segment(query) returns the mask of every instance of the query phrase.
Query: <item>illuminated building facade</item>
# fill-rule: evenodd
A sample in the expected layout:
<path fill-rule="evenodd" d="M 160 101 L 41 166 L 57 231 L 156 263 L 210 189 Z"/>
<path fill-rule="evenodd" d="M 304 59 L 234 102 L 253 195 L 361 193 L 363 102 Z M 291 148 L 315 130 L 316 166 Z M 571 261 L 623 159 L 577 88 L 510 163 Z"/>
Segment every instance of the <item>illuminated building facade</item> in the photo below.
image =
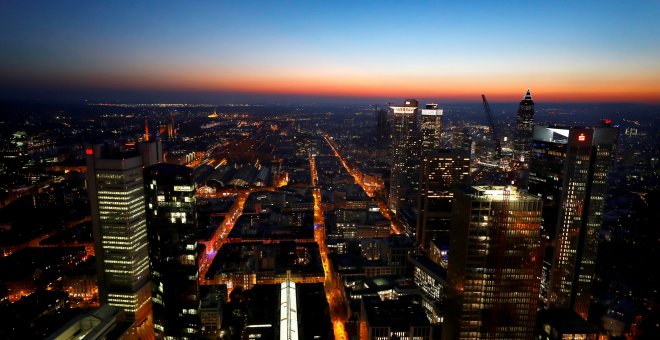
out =
<path fill-rule="evenodd" d="M 533 337 L 536 320 L 536 310 L 539 293 L 542 254 L 540 228 L 542 201 L 537 197 L 518 191 L 513 187 L 477 186 L 461 189 L 455 197 L 453 210 L 448 269 L 448 281 L 451 295 L 447 302 L 443 339 L 529 339 Z"/>
<path fill-rule="evenodd" d="M 100 144 L 86 146 L 86 158 L 88 173 L 87 183 L 91 209 L 94 250 L 96 255 L 100 302 L 120 308 L 126 312 L 127 317 L 135 320 L 137 324 L 146 319 L 150 312 L 149 257 L 148 251 L 143 180 L 143 157 L 136 152 L 126 152 L 112 151 L 109 146 Z M 156 148 L 146 148 L 150 150 L 156 150 Z M 145 157 L 149 159 L 158 157 Z"/>
<path fill-rule="evenodd" d="M 470 158 L 468 153 L 448 150 L 434 150 L 422 153 L 418 214 L 415 237 L 422 249 L 428 249 L 429 242 L 433 239 L 440 238 L 447 239 L 449 235 L 453 193 L 453 188 L 458 185 L 467 185 L 469 180 L 469 174 Z"/>
<path fill-rule="evenodd" d="M 441 143 L 442 125 L 442 118 L 443 110 L 437 108 L 438 104 L 427 104 L 425 108 L 421 110 L 421 122 L 420 126 L 421 134 L 421 139 L 422 152 L 427 152 L 439 148 Z"/>
<path fill-rule="evenodd" d="M 413 272 L 413 279 L 415 283 L 420 289 L 422 293 L 434 301 L 442 301 L 445 297 L 447 286 L 446 270 L 439 265 L 424 256 L 418 256 L 411 256 L 410 261 L 414 269 Z"/>
<path fill-rule="evenodd" d="M 551 308 L 570 308 L 583 318 L 587 320 L 591 294 L 591 283 L 594 277 L 598 240 L 607 186 L 607 176 L 613 156 L 617 133 L 617 129 L 608 127 L 588 128 L 560 128 L 536 126 L 534 130 L 533 156 L 530 165 L 530 192 L 546 200 L 544 215 L 550 219 L 557 215 L 556 221 L 550 220 L 551 235 L 555 235 L 556 242 L 550 275 L 550 283 L 548 297 Z"/>
<path fill-rule="evenodd" d="M 201 330 L 198 261 L 197 227 L 195 189 L 195 182 L 193 176 L 193 169 L 184 166 L 161 163 L 145 169 L 145 186 L 150 265 L 152 282 L 152 297 L 155 337 L 165 337 L 188 338 L 198 336 Z"/>
<path fill-rule="evenodd" d="M 514 143 L 514 154 L 516 158 L 524 162 L 528 160 L 532 141 L 532 137 L 534 120 L 534 102 L 533 102 L 530 90 L 528 89 L 519 105 L 516 122 L 516 129 Z"/>
<path fill-rule="evenodd" d="M 417 100 L 411 99 L 406 99 L 404 106 L 395 106 L 391 107 L 394 116 L 393 123 L 392 154 L 391 179 L 390 182 L 390 193 L 388 201 L 388 206 L 391 211 L 396 212 L 406 204 L 413 202 L 418 188 L 419 174 L 419 135 L 417 123 L 418 108 L 418 104 Z"/>

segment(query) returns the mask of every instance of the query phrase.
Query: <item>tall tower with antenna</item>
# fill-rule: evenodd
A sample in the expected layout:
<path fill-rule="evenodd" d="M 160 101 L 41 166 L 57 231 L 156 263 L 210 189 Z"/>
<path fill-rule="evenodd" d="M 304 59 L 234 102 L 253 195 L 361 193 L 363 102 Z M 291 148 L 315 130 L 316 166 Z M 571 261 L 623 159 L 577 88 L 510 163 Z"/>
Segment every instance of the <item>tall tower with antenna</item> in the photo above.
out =
<path fill-rule="evenodd" d="M 531 149 L 534 120 L 534 104 L 530 90 L 528 89 L 521 101 L 517 112 L 516 127 L 514 142 L 514 156 L 522 162 L 526 162 L 529 158 L 529 154 Z"/>

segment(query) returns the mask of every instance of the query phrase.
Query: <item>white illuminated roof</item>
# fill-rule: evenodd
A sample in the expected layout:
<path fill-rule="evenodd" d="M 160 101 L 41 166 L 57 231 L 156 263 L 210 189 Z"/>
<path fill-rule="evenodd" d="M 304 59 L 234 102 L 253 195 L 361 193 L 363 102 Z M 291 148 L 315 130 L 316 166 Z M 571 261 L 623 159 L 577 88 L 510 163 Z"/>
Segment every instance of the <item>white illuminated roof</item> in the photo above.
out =
<path fill-rule="evenodd" d="M 288 280 L 281 283 L 280 302 L 281 300 L 280 313 L 280 340 L 298 340 L 298 324 L 297 311 L 296 288 L 294 282 Z"/>
<path fill-rule="evenodd" d="M 516 200 L 520 198 L 521 194 L 516 187 L 512 186 L 474 186 L 473 188 L 478 192 L 478 196 L 481 197 L 497 201 L 501 201 L 505 199 L 512 200 Z"/>
<path fill-rule="evenodd" d="M 564 144 L 568 143 L 568 139 L 570 132 L 570 128 L 554 127 L 549 127 L 537 125 L 533 129 L 533 138 L 534 140 L 550 142 L 555 143 Z"/>
<path fill-rule="evenodd" d="M 417 109 L 417 107 L 400 107 L 392 106 L 389 108 L 393 109 L 394 113 L 414 113 Z"/>
<path fill-rule="evenodd" d="M 427 115 L 440 116 L 443 114 L 443 110 L 441 109 L 422 109 L 422 115 Z"/>
<path fill-rule="evenodd" d="M 570 131 L 569 129 L 551 128 L 547 128 L 554 133 L 560 134 L 561 135 L 568 138 Z"/>

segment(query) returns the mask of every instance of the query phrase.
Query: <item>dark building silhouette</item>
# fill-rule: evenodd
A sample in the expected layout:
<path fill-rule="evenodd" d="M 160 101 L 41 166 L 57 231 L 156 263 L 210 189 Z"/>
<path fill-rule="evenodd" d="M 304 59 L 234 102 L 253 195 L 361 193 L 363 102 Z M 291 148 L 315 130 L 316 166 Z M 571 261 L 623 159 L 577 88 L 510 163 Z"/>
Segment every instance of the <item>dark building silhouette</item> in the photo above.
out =
<path fill-rule="evenodd" d="M 147 213 L 147 228 L 152 285 L 152 292 L 154 327 L 156 337 L 192 338 L 200 334 L 201 323 L 199 314 L 200 302 L 198 270 L 198 255 L 195 186 L 192 168 L 170 164 L 158 164 L 145 169 L 145 186 Z"/>
<path fill-rule="evenodd" d="M 378 109 L 376 106 L 375 110 L 376 118 L 376 134 L 378 146 L 386 145 L 389 141 L 389 134 L 390 136 L 387 109 Z"/>
<path fill-rule="evenodd" d="M 476 186 L 458 191 L 453 204 L 451 237 L 450 241 L 448 271 L 448 282 L 450 289 L 443 328 L 443 339 L 531 339 L 534 334 L 542 258 L 540 226 L 542 203 L 540 199 L 510 187 Z"/>
<path fill-rule="evenodd" d="M 613 157 L 617 133 L 616 129 L 607 127 L 591 128 L 570 128 L 534 126 L 534 138 L 529 175 L 529 192 L 544 199 L 544 226 L 555 240 L 555 246 L 550 277 L 549 291 L 548 295 L 550 307 L 555 308 L 572 309 L 583 318 L 587 320 L 591 293 L 591 283 L 594 277 L 598 240 L 607 186 L 607 176 Z"/>
<path fill-rule="evenodd" d="M 517 113 L 515 137 L 514 142 L 514 156 L 521 161 L 527 162 L 532 141 L 532 133 L 534 121 L 534 104 L 529 88 L 519 105 L 519 108 Z"/>
<path fill-rule="evenodd" d="M 427 249 L 430 241 L 434 239 L 441 239 L 442 244 L 447 244 L 449 236 L 453 195 L 454 188 L 459 185 L 467 185 L 469 181 L 469 171 L 470 161 L 469 154 L 461 151 L 445 150 L 435 150 L 423 153 L 421 163 L 418 214 L 415 236 L 421 249 Z"/>

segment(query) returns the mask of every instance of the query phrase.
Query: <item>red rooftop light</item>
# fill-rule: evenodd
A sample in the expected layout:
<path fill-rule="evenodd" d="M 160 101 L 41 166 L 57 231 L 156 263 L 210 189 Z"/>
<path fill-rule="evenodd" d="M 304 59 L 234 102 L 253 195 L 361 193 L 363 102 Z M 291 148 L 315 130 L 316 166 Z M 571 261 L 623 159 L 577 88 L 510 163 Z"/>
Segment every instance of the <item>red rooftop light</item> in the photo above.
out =
<path fill-rule="evenodd" d="M 87 154 L 85 155 L 93 155 L 93 149 L 86 149 L 85 153 Z"/>

